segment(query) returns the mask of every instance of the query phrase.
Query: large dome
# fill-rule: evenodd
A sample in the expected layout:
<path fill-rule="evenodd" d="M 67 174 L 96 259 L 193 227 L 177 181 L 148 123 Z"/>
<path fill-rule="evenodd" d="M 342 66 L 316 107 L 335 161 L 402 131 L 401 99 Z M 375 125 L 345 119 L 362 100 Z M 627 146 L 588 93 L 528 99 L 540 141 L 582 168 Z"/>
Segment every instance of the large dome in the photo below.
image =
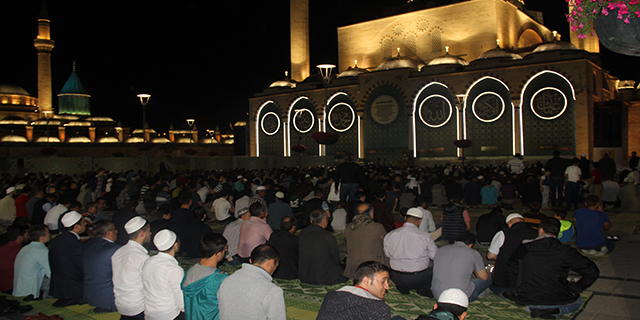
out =
<path fill-rule="evenodd" d="M 288 77 L 288 73 L 289 72 L 285 71 L 285 77 L 272 83 L 270 86 L 271 88 L 276 87 L 280 87 L 295 88 L 297 84 L 297 82 Z"/>
<path fill-rule="evenodd" d="M 458 56 L 450 55 L 449 52 L 449 47 L 445 47 L 446 51 L 445 55 L 436 58 L 432 60 L 428 63 L 429 66 L 440 65 L 457 65 L 466 66 L 470 64 L 464 59 Z"/>
<path fill-rule="evenodd" d="M 357 76 L 364 73 L 368 73 L 369 71 L 365 69 L 359 68 L 357 65 L 357 59 L 354 63 L 355 67 L 349 67 L 348 69 L 337 75 L 337 78 Z"/>
<path fill-rule="evenodd" d="M 500 48 L 499 44 L 496 48 L 490 50 L 483 53 L 478 59 L 478 60 L 483 59 L 500 59 L 515 60 L 519 60 L 523 57 L 506 49 Z"/>
<path fill-rule="evenodd" d="M 19 86 L 11 84 L 5 83 L 0 83 L 0 95 L 2 94 L 6 94 L 21 95 L 30 96 L 28 92 L 26 90 Z"/>

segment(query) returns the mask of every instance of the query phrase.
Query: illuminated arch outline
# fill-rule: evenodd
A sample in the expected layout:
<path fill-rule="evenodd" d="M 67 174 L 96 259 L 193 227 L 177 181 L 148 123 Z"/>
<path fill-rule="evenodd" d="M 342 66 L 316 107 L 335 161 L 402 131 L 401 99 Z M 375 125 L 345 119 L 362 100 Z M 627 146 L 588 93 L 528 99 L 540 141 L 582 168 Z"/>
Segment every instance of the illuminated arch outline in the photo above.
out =
<path fill-rule="evenodd" d="M 264 107 L 271 103 L 276 104 L 271 100 L 269 100 L 261 105 L 258 109 L 256 114 L 258 119 L 256 119 L 256 156 L 259 157 L 260 155 L 260 146 L 259 141 L 260 127 L 259 127 L 261 122 L 259 118 L 261 112 Z"/>
<path fill-rule="evenodd" d="M 430 127 L 435 128 L 441 127 L 447 124 L 453 114 L 453 108 L 450 101 L 445 97 L 441 95 L 437 94 L 434 94 L 429 96 L 423 100 L 420 104 L 419 110 L 418 111 L 421 121 L 426 125 Z M 447 119 L 441 124 L 437 125 L 432 125 L 426 122 L 422 116 L 422 108 L 425 102 L 432 98 L 440 98 L 446 101 L 449 107 L 449 115 Z"/>
<path fill-rule="evenodd" d="M 502 97 L 496 93 L 491 91 L 487 91 L 489 92 L 484 92 L 480 94 L 473 100 L 472 105 L 472 111 L 475 117 L 479 120 L 483 122 L 488 123 L 493 122 L 499 119 L 503 114 L 505 110 L 506 106 L 506 105 Z M 477 99 L 478 99 L 484 95 L 486 95 L 489 94 L 497 96 L 500 100 L 502 106 L 500 114 L 496 117 L 490 120 L 486 120 L 481 118 L 476 114 L 475 107 Z"/>
<path fill-rule="evenodd" d="M 347 131 L 352 127 L 354 123 L 356 118 L 355 113 L 352 107 L 348 104 L 343 102 L 339 102 L 334 105 L 330 110 L 327 116 L 327 121 L 333 130 L 337 131 L 338 132 L 343 132 Z M 331 114 L 334 109 L 338 106 L 341 106 L 339 105 L 344 105 L 348 107 L 348 108 L 351 112 L 352 116 L 352 118 L 351 122 L 347 128 L 342 130 L 335 128 L 331 122 Z"/>
<path fill-rule="evenodd" d="M 565 95 L 562 91 L 554 87 L 545 87 L 541 89 L 540 89 L 534 93 L 530 101 L 530 106 L 533 113 L 538 117 L 544 120 L 552 120 L 557 118 L 561 116 L 565 111 L 567 107 L 568 103 L 567 97 Z M 545 91 L 546 90 L 553 90 L 559 92 L 562 96 L 564 100 L 564 105 L 562 111 L 561 111 L 556 115 L 552 117 L 545 117 L 540 115 L 535 111 L 534 107 L 533 102 L 536 96 L 541 92 Z"/>
<path fill-rule="evenodd" d="M 418 100 L 423 91 L 432 85 L 438 85 L 443 87 L 449 89 L 446 85 L 439 82 L 432 82 L 421 88 L 417 95 L 415 96 L 411 116 L 411 120 L 413 136 L 412 141 L 413 139 L 413 156 L 417 158 L 417 136 L 416 119 L 415 114 L 418 107 Z M 459 122 L 458 127 L 457 131 L 459 131 Z"/>
<path fill-rule="evenodd" d="M 279 130 L 281 126 L 280 119 L 280 118 L 275 112 L 271 111 L 272 112 L 267 112 L 262 118 L 260 122 L 261 128 L 264 133 L 271 136 L 271 135 L 275 135 Z M 277 122 L 278 124 L 277 129 L 272 132 L 267 132 L 264 127 L 264 121 L 267 116 L 270 116 L 268 115 L 272 115 L 276 117 L 278 121 Z"/>
<path fill-rule="evenodd" d="M 294 128 L 299 132 L 304 134 L 312 130 L 315 125 L 315 117 L 311 110 L 304 108 L 305 109 L 300 109 L 296 111 L 293 118 L 291 119 L 293 123 Z M 311 114 L 312 123 L 310 127 L 308 129 L 303 131 L 298 128 L 296 123 L 295 118 L 300 112 L 305 112 L 305 111 Z"/>

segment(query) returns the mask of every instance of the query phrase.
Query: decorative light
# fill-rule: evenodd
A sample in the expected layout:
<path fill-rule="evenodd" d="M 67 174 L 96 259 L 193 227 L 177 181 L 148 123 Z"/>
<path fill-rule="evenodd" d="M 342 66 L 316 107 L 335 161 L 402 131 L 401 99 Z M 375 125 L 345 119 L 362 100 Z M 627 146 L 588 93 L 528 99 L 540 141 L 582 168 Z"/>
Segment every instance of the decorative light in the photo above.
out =
<path fill-rule="evenodd" d="M 338 132 L 344 132 L 349 130 L 353 125 L 356 119 L 355 114 L 352 107 L 346 103 L 342 102 L 339 102 L 332 107 L 328 114 L 328 122 L 332 129 Z M 349 125 L 344 129 L 338 129 L 334 127 L 331 121 L 331 115 L 335 108 L 341 105 L 347 106 L 347 107 L 351 113 L 351 121 Z"/>
<path fill-rule="evenodd" d="M 493 122 L 499 119 L 503 114 L 505 110 L 505 103 L 502 97 L 496 93 L 495 92 L 487 91 L 489 92 L 484 92 L 479 95 L 473 100 L 472 105 L 472 111 L 475 117 L 479 120 L 483 122 L 488 123 Z M 501 103 L 501 110 L 499 114 L 499 115 L 494 118 L 489 120 L 483 119 L 478 116 L 476 112 L 476 103 L 478 99 L 485 95 L 492 95 L 497 96 Z"/>
<path fill-rule="evenodd" d="M 261 123 L 261 127 L 263 132 L 268 135 L 273 135 L 278 132 L 279 128 L 280 130 L 281 123 L 280 119 L 276 113 L 274 112 L 267 112 L 262 118 Z M 278 126 L 277 127 L 274 131 L 270 132 L 267 132 L 264 127 L 264 120 L 271 115 L 275 117 L 276 117 Z"/>
<path fill-rule="evenodd" d="M 420 118 L 424 124 L 430 127 L 435 128 L 441 127 L 448 123 L 453 113 L 453 109 L 451 103 L 447 98 L 443 96 L 438 94 L 434 94 L 429 96 L 420 103 L 419 109 L 418 111 Z M 449 113 L 448 117 L 443 123 L 436 125 L 429 124 L 423 117 L 422 114 L 422 109 L 424 105 L 424 103 L 428 101 L 430 99 L 435 99 L 438 98 L 442 99 L 446 102 L 449 107 Z"/>

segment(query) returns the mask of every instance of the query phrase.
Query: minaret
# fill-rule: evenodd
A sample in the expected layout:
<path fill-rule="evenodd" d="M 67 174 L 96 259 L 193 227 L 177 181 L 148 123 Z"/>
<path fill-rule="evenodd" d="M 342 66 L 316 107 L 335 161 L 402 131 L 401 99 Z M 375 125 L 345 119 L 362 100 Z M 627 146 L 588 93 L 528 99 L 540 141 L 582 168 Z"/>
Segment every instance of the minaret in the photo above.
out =
<path fill-rule="evenodd" d="M 46 6 L 46 2 L 43 2 L 38 20 L 38 33 L 37 37 L 34 41 L 34 45 L 38 52 L 38 104 L 40 113 L 49 112 L 53 112 L 52 97 L 53 96 L 52 89 L 51 60 L 51 52 L 54 47 L 54 42 L 50 36 L 50 21 L 48 15 L 48 11 Z"/>
<path fill-rule="evenodd" d="M 290 0 L 290 45 L 291 67 L 291 79 L 301 82 L 310 75 L 310 61 L 309 38 L 309 0 Z"/>

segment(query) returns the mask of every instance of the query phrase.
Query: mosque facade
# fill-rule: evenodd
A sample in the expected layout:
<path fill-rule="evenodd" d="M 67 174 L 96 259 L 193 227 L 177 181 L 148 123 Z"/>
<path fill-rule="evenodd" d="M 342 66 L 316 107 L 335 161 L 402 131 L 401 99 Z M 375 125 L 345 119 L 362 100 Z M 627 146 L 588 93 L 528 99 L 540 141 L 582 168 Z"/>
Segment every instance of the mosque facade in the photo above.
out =
<path fill-rule="evenodd" d="M 303 19 L 291 20 L 291 75 L 274 83 L 250 99 L 250 118 L 251 156 L 295 157 L 294 145 L 306 145 L 305 155 L 338 157 L 349 153 L 366 161 L 389 164 L 437 160 L 450 161 L 462 157 L 479 160 L 511 157 L 517 153 L 535 158 L 548 158 L 554 149 L 567 156 L 585 153 L 597 161 L 603 152 L 614 152 L 621 157 L 640 147 L 638 91 L 633 82 L 620 81 L 603 70 L 599 58 L 598 37 L 583 39 L 571 36 L 572 43 L 561 41 L 559 35 L 541 24 L 541 13 L 529 11 L 519 1 L 471 0 L 392 16 L 338 28 L 338 64 L 329 77 L 320 73 L 303 78 L 294 78 L 310 73 L 309 61 L 304 62 L 304 51 L 308 49 L 308 33 L 294 37 L 307 27 Z M 338 142 L 332 145 L 318 145 L 310 136 L 319 131 L 339 134 Z M 291 15 L 305 15 L 305 0 L 291 0 Z M 471 145 L 464 150 L 453 144 L 460 139 Z"/>

